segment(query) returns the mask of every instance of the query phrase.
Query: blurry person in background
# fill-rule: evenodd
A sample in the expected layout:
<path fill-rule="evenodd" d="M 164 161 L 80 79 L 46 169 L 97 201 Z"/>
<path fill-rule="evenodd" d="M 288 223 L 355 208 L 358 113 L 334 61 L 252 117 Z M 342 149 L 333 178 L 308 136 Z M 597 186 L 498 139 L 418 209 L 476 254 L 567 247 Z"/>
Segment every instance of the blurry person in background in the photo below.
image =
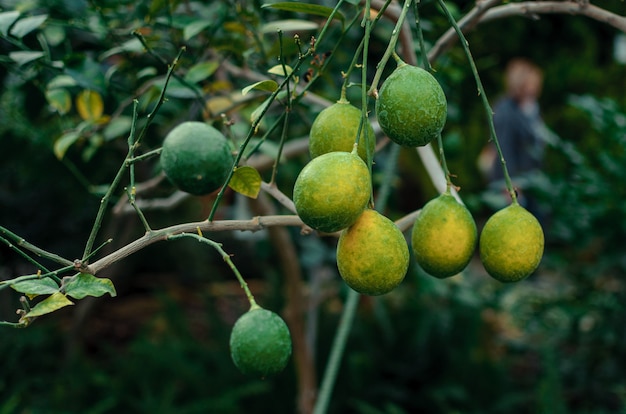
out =
<path fill-rule="evenodd" d="M 542 90 L 543 80 L 543 73 L 537 65 L 523 58 L 515 58 L 508 63 L 505 73 L 505 95 L 496 102 L 493 108 L 493 117 L 496 134 L 506 162 L 507 169 L 518 194 L 518 202 L 541 220 L 539 209 L 533 197 L 523 190 L 533 179 L 533 175 L 541 171 L 543 157 L 546 142 L 549 138 L 549 131 L 541 118 L 538 100 Z M 503 169 L 495 150 L 495 145 L 491 143 L 486 149 L 489 166 L 486 171 L 489 179 L 491 188 L 501 190 L 505 188 Z"/>

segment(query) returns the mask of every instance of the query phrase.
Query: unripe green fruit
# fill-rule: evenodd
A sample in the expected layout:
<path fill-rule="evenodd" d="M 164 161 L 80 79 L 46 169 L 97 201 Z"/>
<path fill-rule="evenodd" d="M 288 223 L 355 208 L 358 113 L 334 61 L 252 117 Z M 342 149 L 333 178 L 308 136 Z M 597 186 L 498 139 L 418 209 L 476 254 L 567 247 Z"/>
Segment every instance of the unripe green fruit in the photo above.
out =
<path fill-rule="evenodd" d="M 318 231 L 329 233 L 339 231 L 353 224 L 366 207 L 371 195 L 371 183 L 369 170 L 364 161 L 356 153 L 342 152 L 331 152 L 319 156 L 311 160 L 301 171 L 294 184 L 293 199 L 297 213 L 305 224 Z"/>
<path fill-rule="evenodd" d="M 502 282 L 517 282 L 527 277 L 535 271 L 542 259 L 544 247 L 544 236 L 542 228 L 537 219 L 523 207 L 518 204 L 514 203 L 498 211 L 489 218 L 485 224 L 481 233 L 479 242 L 480 258 L 489 275 Z"/>
<path fill-rule="evenodd" d="M 440 134 L 445 124 L 447 115 L 447 103 L 445 95 L 438 81 L 426 70 L 402 62 L 397 67 L 382 84 L 375 107 L 377 118 L 383 131 L 390 139 L 400 145 L 408 147 L 423 146 L 429 143 Z"/>
<path fill-rule="evenodd" d="M 314 158 L 323 154 L 335 151 L 340 151 L 351 152 L 353 148 L 362 118 L 362 114 L 361 110 L 352 105 L 347 100 L 343 99 L 336 103 L 322 110 L 315 119 L 311 127 L 309 139 L 309 149 L 311 157 Z M 371 158 L 375 151 L 375 134 L 370 122 L 365 122 L 361 130 L 358 147 L 358 154 L 366 163 L 368 159 L 368 150 Z"/>
<path fill-rule="evenodd" d="M 265 376 L 277 373 L 283 370 L 288 363 L 292 350 L 292 344 L 288 327 L 280 316 L 273 312 L 262 308 L 258 307 L 251 309 L 237 320 L 231 332 L 230 341 L 230 351 L 233 362 L 242 373 L 253 375 Z"/>
<path fill-rule="evenodd" d="M 190 121 L 179 124 L 166 135 L 163 143 L 160 161 L 162 168 L 169 180 L 179 189 L 194 195 L 203 195 L 211 193 L 222 186 L 228 175 L 234 160 L 229 143 L 222 133 L 215 128 L 202 122 Z"/>
<path fill-rule="evenodd" d="M 449 193 L 444 193 L 425 204 L 415 221 L 412 233 L 412 248 L 417 262 L 428 274 L 440 278 L 446 278 L 457 274 L 467 266 L 473 255 L 477 241 L 477 230 L 475 222 L 468 209 L 460 203 Z"/>

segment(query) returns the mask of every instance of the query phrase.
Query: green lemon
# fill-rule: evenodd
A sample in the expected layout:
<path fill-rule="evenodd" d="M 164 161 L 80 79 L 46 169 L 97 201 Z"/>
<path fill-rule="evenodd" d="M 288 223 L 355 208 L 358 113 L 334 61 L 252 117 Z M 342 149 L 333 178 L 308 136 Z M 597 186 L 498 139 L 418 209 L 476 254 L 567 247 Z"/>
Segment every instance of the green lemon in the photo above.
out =
<path fill-rule="evenodd" d="M 362 118 L 361 110 L 350 104 L 346 99 L 342 99 L 321 111 L 315 119 L 311 127 L 309 139 L 309 150 L 312 158 L 329 152 L 338 151 L 351 152 L 353 148 Z M 368 122 L 362 126 L 358 146 L 358 154 L 366 163 L 368 159 L 368 150 L 371 158 L 375 151 L 375 134 L 371 124 Z"/>
<path fill-rule="evenodd" d="M 477 230 L 475 222 L 469 210 L 455 199 L 450 193 L 446 192 L 426 203 L 415 221 L 412 232 L 412 247 L 417 263 L 430 275 L 440 278 L 450 277 L 457 274 L 465 268 L 473 256 L 477 241 Z"/>
<path fill-rule="evenodd" d="M 480 258 L 489 275 L 502 282 L 514 282 L 522 280 L 534 272 L 542 259 L 544 247 L 544 234 L 541 226 L 537 219 L 523 207 L 516 203 L 514 203 L 494 213 L 487 221 L 481 233 L 479 242 Z"/>
<path fill-rule="evenodd" d="M 340 275 L 347 285 L 359 293 L 370 295 L 380 295 L 390 292 L 402 282 L 406 274 L 410 258 L 409 248 L 401 231 L 390 219 L 372 209 L 365 209 L 353 225 L 342 231 L 337 246 L 337 264 Z"/>
<path fill-rule="evenodd" d="M 447 103 L 445 95 L 438 81 L 428 72 L 421 68 L 404 63 L 400 63 L 397 67 L 382 84 L 375 107 L 376 115 L 383 132 L 393 141 L 400 145 L 408 147 L 423 146 L 429 143 L 440 134 L 446 122 L 447 112 Z"/>
<path fill-rule="evenodd" d="M 294 185 L 293 198 L 297 213 L 305 224 L 318 231 L 329 233 L 341 230 L 351 225 L 367 206 L 371 192 L 371 183 L 369 170 L 364 161 L 353 152 L 341 152 L 337 151 L 321 155 L 311 160 L 300 172 Z"/>
<path fill-rule="evenodd" d="M 238 319 L 232 329 L 230 339 L 230 351 L 233 362 L 242 373 L 254 375 L 265 376 L 277 373 L 283 370 L 287 364 L 291 355 L 292 349 L 291 337 L 287 326 L 281 317 L 273 312 L 256 306 L 252 308 Z"/>
<path fill-rule="evenodd" d="M 229 143 L 222 133 L 215 128 L 202 122 L 190 121 L 179 124 L 168 133 L 164 140 L 160 157 L 160 162 L 163 170 L 171 182 L 179 189 L 194 195 L 203 195 L 211 193 L 222 186 L 228 175 L 234 160 Z"/>

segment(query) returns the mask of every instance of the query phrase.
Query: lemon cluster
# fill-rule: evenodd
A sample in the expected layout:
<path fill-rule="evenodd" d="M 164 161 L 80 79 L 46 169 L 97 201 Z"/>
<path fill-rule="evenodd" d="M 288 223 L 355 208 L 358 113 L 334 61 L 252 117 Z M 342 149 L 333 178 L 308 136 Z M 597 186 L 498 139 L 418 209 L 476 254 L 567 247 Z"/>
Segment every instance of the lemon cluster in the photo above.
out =
<path fill-rule="evenodd" d="M 365 122 L 361 111 L 342 98 L 336 103 L 321 112 L 315 119 L 310 132 L 309 149 L 312 159 L 301 171 L 294 184 L 293 199 L 298 214 L 304 223 L 318 231 L 328 233 L 341 232 L 337 246 L 337 264 L 340 275 L 349 287 L 361 293 L 369 295 L 381 295 L 389 292 L 401 283 L 405 276 L 409 265 L 409 249 L 403 234 L 391 220 L 369 207 L 372 192 L 369 166 L 375 149 L 375 136 L 369 121 Z"/>
<path fill-rule="evenodd" d="M 500 282 L 515 282 L 526 278 L 536 270 L 542 258 L 544 246 L 544 236 L 542 228 L 537 219 L 522 206 L 515 202 L 493 214 L 486 222 L 478 239 L 476 225 L 469 211 L 448 192 L 426 203 L 415 221 L 412 232 L 412 247 L 417 263 L 428 273 L 436 277 L 443 278 L 456 275 L 468 265 L 478 243 L 480 259 L 489 275 Z"/>

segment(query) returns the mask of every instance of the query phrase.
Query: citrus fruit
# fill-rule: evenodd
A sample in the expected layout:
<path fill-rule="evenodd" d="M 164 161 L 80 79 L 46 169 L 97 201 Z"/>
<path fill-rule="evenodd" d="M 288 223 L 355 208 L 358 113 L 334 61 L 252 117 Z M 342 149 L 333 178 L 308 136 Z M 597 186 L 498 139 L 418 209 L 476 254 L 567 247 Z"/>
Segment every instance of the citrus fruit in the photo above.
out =
<path fill-rule="evenodd" d="M 336 151 L 321 155 L 311 160 L 300 172 L 294 184 L 293 199 L 297 213 L 305 224 L 318 231 L 330 233 L 341 230 L 352 224 L 366 207 L 371 195 L 371 183 L 369 170 L 364 161 L 354 152 L 342 152 Z"/>
<path fill-rule="evenodd" d="M 160 161 L 163 171 L 172 183 L 181 190 L 194 195 L 203 195 L 211 193 L 222 186 L 227 177 L 234 160 L 229 143 L 222 133 L 212 126 L 202 122 L 188 121 L 180 124 L 173 128 L 166 136 L 163 143 Z"/>
<path fill-rule="evenodd" d="M 372 209 L 365 209 L 353 225 L 342 231 L 337 246 L 337 264 L 340 275 L 347 285 L 359 293 L 370 295 L 380 295 L 390 292 L 402 282 L 407 272 L 410 256 L 408 246 L 402 233 L 392 221 L 383 215 Z"/>
<path fill-rule="evenodd" d="M 427 71 L 421 68 L 401 62 L 382 84 L 375 107 L 376 115 L 383 132 L 393 141 L 403 146 L 412 147 L 425 145 L 438 136 L 445 124 L 447 115 L 447 103 L 445 95 L 438 81 Z"/>
<path fill-rule="evenodd" d="M 542 228 L 537 219 L 523 207 L 515 202 L 495 213 L 487 220 L 481 233 L 479 242 L 480 258 L 489 275 L 502 282 L 514 282 L 524 279 L 534 272 L 541 260 L 544 248 L 544 236 Z"/>
<path fill-rule="evenodd" d="M 315 119 L 311 127 L 309 139 L 309 149 L 311 157 L 314 158 L 325 153 L 336 151 L 340 151 L 351 152 L 355 143 L 362 117 L 361 110 L 354 106 L 344 99 L 340 99 L 339 101 L 321 111 Z M 375 134 L 371 124 L 368 122 L 362 126 L 359 139 L 358 150 L 358 154 L 366 163 L 368 160 L 368 150 L 371 158 L 375 151 Z"/>
<path fill-rule="evenodd" d="M 235 365 L 242 373 L 264 376 L 280 372 L 285 368 L 291 355 L 292 347 L 291 337 L 287 326 L 281 317 L 272 311 L 261 308 L 257 305 L 244 314 L 237 320 L 232 329 L 230 339 L 230 350 L 232 359 Z"/>
<path fill-rule="evenodd" d="M 455 199 L 448 191 L 425 204 L 415 221 L 412 232 L 412 247 L 416 261 L 428 274 L 440 278 L 444 278 L 456 275 L 466 267 L 473 255 L 477 241 L 477 230 L 475 222 L 469 210 Z"/>

